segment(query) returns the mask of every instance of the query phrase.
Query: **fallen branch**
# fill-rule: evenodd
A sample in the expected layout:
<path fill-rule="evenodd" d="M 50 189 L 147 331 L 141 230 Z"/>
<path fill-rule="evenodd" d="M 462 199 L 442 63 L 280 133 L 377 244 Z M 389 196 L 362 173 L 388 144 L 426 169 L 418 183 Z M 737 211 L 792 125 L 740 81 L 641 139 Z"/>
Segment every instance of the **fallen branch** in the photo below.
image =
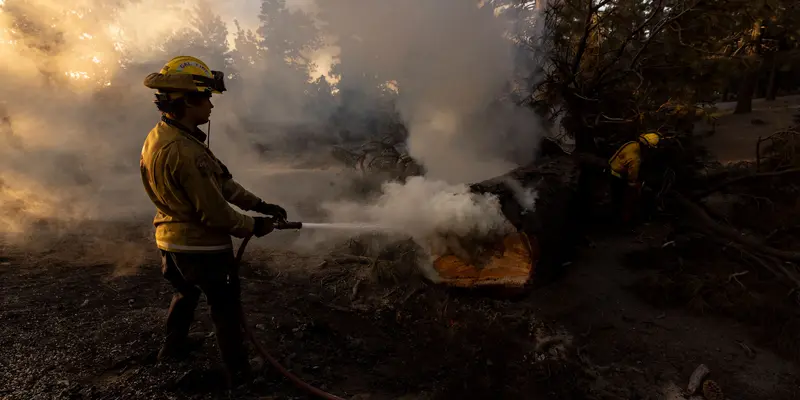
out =
<path fill-rule="evenodd" d="M 732 279 L 733 280 L 739 284 L 742 288 L 746 290 L 745 286 L 742 282 L 738 280 L 738 277 L 741 276 L 745 275 L 749 273 L 749 271 L 742 271 L 744 272 L 739 272 L 729 275 L 727 282 L 730 283 Z"/>
<path fill-rule="evenodd" d="M 351 303 L 353 301 L 357 298 L 361 285 L 364 280 L 364 278 L 359 278 L 355 283 L 353 286 L 350 298 Z"/>
<path fill-rule="evenodd" d="M 766 137 L 759 137 L 756 144 L 756 169 L 758 172 L 761 168 L 761 143 L 772 140 L 773 146 L 776 142 L 776 137 L 780 138 L 781 136 L 788 135 L 798 135 L 798 132 L 793 129 L 785 130 L 778 131 Z"/>
<path fill-rule="evenodd" d="M 781 176 L 800 172 L 800 168 L 793 168 L 795 169 L 790 169 L 779 171 L 756 173 L 740 176 L 726 180 L 703 191 L 693 194 L 691 198 L 700 199 L 705 197 L 724 188 L 733 184 L 756 178 L 761 178 Z"/>
<path fill-rule="evenodd" d="M 724 246 L 733 248 L 739 251 L 741 256 L 745 257 L 757 265 L 772 273 L 775 277 L 780 278 L 784 276 L 788 278 L 796 288 L 800 288 L 800 280 L 789 271 L 782 266 L 779 261 L 775 261 L 774 259 L 770 259 L 775 265 L 773 268 L 767 261 L 749 251 L 743 246 L 739 244 L 723 240 L 719 238 L 712 237 L 712 239 Z"/>
<path fill-rule="evenodd" d="M 779 260 L 772 258 L 768 259 L 773 263 L 777 270 L 772 268 L 764 261 L 752 254 L 748 252 L 748 256 L 752 259 L 756 261 L 769 270 L 777 277 L 785 276 L 788 279 L 795 285 L 795 288 L 800 288 L 800 279 L 793 273 L 784 267 Z M 741 248 L 738 248 L 742 251 L 745 251 Z"/>
<path fill-rule="evenodd" d="M 352 255 L 335 255 L 330 258 L 330 260 L 336 263 L 341 264 L 351 264 L 355 263 L 362 264 L 372 264 L 374 261 L 374 259 L 368 257 Z"/>
<path fill-rule="evenodd" d="M 732 228 L 721 225 L 712 218 L 698 205 L 681 195 L 676 195 L 675 198 L 681 206 L 685 208 L 693 218 L 692 220 L 697 221 L 704 225 L 711 233 L 715 233 L 732 241 L 749 247 L 763 254 L 771 256 L 785 261 L 800 262 L 800 253 L 776 249 L 768 246 L 753 237 L 742 235 L 742 233 Z"/>
<path fill-rule="evenodd" d="M 748 346 L 744 343 L 740 341 L 737 341 L 737 343 L 745 352 L 750 359 L 755 358 L 756 354 L 754 350 L 753 350 Z"/>

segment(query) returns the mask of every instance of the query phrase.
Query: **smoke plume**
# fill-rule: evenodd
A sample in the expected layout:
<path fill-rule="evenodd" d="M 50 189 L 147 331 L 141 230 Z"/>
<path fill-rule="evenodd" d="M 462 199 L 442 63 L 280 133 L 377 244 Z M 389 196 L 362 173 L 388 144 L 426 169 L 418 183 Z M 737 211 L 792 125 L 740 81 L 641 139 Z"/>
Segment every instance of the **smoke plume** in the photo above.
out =
<path fill-rule="evenodd" d="M 427 171 L 426 178 L 412 178 L 405 184 L 385 184 L 378 201 L 366 205 L 344 201 L 326 204 L 325 208 L 336 222 L 359 220 L 386 226 L 411 236 L 429 252 L 438 253 L 446 235 L 475 236 L 503 233 L 510 229 L 494 197 L 470 193 L 467 184 L 500 175 L 519 165 L 532 161 L 540 134 L 538 120 L 528 111 L 497 100 L 508 91 L 517 70 L 507 22 L 495 15 L 495 9 L 487 2 L 481 8 L 474 2 L 455 0 L 432 1 L 410 0 L 399 3 L 389 0 L 351 0 L 320 3 L 321 11 L 339 47 L 341 90 L 364 92 L 375 86 L 375 80 L 391 80 L 398 88 L 397 106 L 409 130 L 408 144 L 410 155 L 423 164 Z M 526 196 L 521 201 L 532 210 L 536 195 L 517 186 L 511 189 Z"/>
<path fill-rule="evenodd" d="M 495 16 L 495 9 L 488 1 L 479 8 L 476 2 L 457 0 L 428 1 L 424 0 L 410 0 L 400 3 L 390 0 L 348 0 L 333 2 L 320 2 L 323 16 L 339 47 L 341 84 L 339 89 L 366 92 L 378 80 L 391 80 L 399 86 L 398 107 L 409 128 L 409 146 L 411 155 L 425 164 L 430 178 L 456 183 L 474 182 L 502 174 L 517 164 L 530 162 L 539 138 L 540 128 L 535 117 L 527 110 L 502 105 L 494 101 L 507 94 L 515 73 L 514 45 L 510 39 L 506 21 Z"/>
<path fill-rule="evenodd" d="M 333 222 L 343 222 L 360 221 L 383 227 L 389 232 L 399 233 L 411 237 L 429 253 L 441 255 L 444 246 L 444 238 L 448 235 L 463 237 L 480 237 L 488 235 L 508 233 L 512 228 L 500 210 L 498 199 L 491 195 L 472 194 L 466 185 L 454 184 L 418 177 L 412 177 L 403 184 L 391 182 L 383 185 L 381 195 L 371 203 L 345 202 L 326 203 L 324 207 L 333 217 Z"/>
<path fill-rule="evenodd" d="M 292 219 L 316 217 L 320 207 L 331 220 L 357 222 L 362 219 L 398 226 L 420 241 L 440 231 L 483 232 L 505 228 L 495 199 L 469 194 L 464 184 L 493 176 L 532 159 L 540 128 L 532 114 L 500 100 L 514 78 L 515 60 L 507 23 L 494 15 L 492 5 L 460 0 L 349 0 L 317 2 L 311 15 L 275 0 L 262 1 L 261 27 L 236 25 L 220 19 L 220 12 L 228 16 L 237 9 L 201 0 L 78 0 L 66 2 L 51 0 L 0 0 L 0 78 L 6 101 L 0 104 L 0 138 L 0 231 L 9 239 L 79 231 L 96 238 L 130 240 L 130 225 L 117 229 L 110 223 L 87 229 L 86 221 L 135 221 L 148 232 L 154 209 L 142 190 L 137 163 L 142 142 L 160 116 L 141 80 L 175 55 L 192 55 L 227 73 L 229 91 L 213 100 L 211 149 L 225 162 L 237 180 L 263 199 L 286 206 Z M 340 201 L 352 173 L 337 168 L 297 167 L 300 158 L 310 165 L 309 142 L 338 143 L 343 135 L 331 127 L 331 119 L 374 114 L 377 104 L 394 104 L 408 130 L 409 154 L 426 166 L 428 177 L 385 185 L 377 202 Z M 310 83 L 314 59 L 332 60 L 331 85 L 324 78 Z M 258 9 L 247 12 L 250 21 Z"/>

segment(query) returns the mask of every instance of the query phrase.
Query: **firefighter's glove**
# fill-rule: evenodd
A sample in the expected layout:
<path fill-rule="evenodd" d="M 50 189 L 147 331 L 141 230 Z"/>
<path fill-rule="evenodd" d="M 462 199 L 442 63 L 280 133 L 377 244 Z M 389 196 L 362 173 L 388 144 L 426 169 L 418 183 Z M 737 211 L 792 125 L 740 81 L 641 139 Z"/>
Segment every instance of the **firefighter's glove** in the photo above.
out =
<path fill-rule="evenodd" d="M 254 217 L 254 222 L 253 235 L 257 237 L 261 237 L 266 235 L 273 231 L 274 227 L 272 219 L 264 217 Z"/>
<path fill-rule="evenodd" d="M 277 205 L 267 203 L 262 201 L 252 210 L 261 214 L 272 217 L 276 220 L 287 220 L 287 213 L 285 209 Z"/>

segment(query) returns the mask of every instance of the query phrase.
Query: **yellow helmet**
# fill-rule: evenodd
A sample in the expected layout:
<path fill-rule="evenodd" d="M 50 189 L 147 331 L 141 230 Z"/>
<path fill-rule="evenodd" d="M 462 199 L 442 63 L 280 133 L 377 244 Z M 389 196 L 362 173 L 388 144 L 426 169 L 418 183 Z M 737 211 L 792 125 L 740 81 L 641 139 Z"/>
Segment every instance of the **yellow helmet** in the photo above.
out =
<path fill-rule="evenodd" d="M 226 90 L 224 83 L 224 74 L 219 71 L 213 71 L 202 61 L 197 58 L 189 56 L 179 56 L 168 61 L 160 71 L 149 75 L 145 78 L 144 85 L 151 89 L 155 89 L 162 95 L 168 95 L 172 99 L 177 98 L 188 92 L 213 93 L 220 94 Z"/>
<path fill-rule="evenodd" d="M 649 147 L 653 148 L 657 147 L 662 137 L 657 133 L 651 132 L 640 135 L 638 139 L 640 143 L 647 145 Z"/>

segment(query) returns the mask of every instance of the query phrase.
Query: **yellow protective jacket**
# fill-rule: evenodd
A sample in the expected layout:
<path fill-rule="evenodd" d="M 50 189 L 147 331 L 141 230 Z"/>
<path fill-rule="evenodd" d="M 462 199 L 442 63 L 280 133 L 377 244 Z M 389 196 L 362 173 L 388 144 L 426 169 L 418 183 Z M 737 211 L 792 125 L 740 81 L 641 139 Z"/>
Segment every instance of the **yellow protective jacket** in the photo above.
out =
<path fill-rule="evenodd" d="M 158 210 L 153 222 L 156 228 L 155 238 L 158 248 L 166 251 L 195 253 L 227 251 L 232 248 L 231 236 L 245 237 L 253 232 L 254 219 L 233 209 L 231 203 L 244 210 L 252 210 L 261 200 L 234 181 L 228 170 L 213 154 L 204 143 L 206 135 L 198 129 L 191 130 L 165 117 L 148 134 L 141 152 L 140 169 L 145 190 Z"/>
<path fill-rule="evenodd" d="M 638 182 L 639 171 L 641 163 L 641 143 L 634 141 L 623 144 L 609 160 L 609 165 L 611 170 L 611 174 L 619 178 L 627 180 L 629 185 L 636 185 Z"/>

